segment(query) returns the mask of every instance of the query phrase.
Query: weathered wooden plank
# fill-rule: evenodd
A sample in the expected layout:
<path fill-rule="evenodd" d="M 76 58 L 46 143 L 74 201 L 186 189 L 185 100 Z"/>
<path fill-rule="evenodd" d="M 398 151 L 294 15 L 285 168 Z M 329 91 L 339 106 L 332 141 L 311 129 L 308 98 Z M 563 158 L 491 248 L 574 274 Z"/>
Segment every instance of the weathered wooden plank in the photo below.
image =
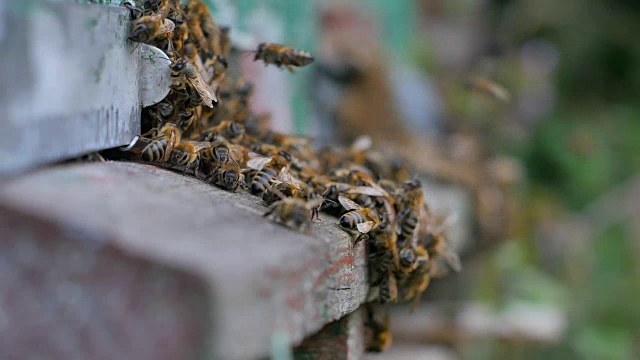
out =
<path fill-rule="evenodd" d="M 364 357 L 365 360 L 457 360 L 462 359 L 454 351 L 446 347 L 430 345 L 422 343 L 418 344 L 410 343 L 398 343 L 393 345 L 389 350 L 381 353 L 367 353 Z"/>
<path fill-rule="evenodd" d="M 315 224 L 312 235 L 308 236 L 269 222 L 260 215 L 265 211 L 259 199 L 244 193 L 231 194 L 189 177 L 152 166 L 130 163 L 107 162 L 61 166 L 40 171 L 4 184 L 0 189 L 0 202 L 5 206 L 53 223 L 76 236 L 80 240 L 100 246 L 111 246 L 130 256 L 137 257 L 194 275 L 208 285 L 208 301 L 211 311 L 211 351 L 217 358 L 242 359 L 267 355 L 272 334 L 285 334 L 294 345 L 324 325 L 353 311 L 364 301 L 367 289 L 364 243 L 352 249 L 350 237 L 339 228 L 336 219 L 323 216 L 323 220 Z"/>
<path fill-rule="evenodd" d="M 94 236 L 55 222 L 50 222 L 0 205 L 0 359 L 43 359 L 48 358 L 73 359 L 196 359 L 206 354 L 209 322 L 205 314 L 210 313 L 206 283 L 194 276 L 142 258 L 129 255 Z"/>
<path fill-rule="evenodd" d="M 364 352 L 364 344 L 363 319 L 362 310 L 358 310 L 343 318 L 326 325 L 317 333 L 306 339 L 298 346 L 294 349 L 293 356 L 297 360 L 335 359 L 354 360 L 361 359 Z"/>

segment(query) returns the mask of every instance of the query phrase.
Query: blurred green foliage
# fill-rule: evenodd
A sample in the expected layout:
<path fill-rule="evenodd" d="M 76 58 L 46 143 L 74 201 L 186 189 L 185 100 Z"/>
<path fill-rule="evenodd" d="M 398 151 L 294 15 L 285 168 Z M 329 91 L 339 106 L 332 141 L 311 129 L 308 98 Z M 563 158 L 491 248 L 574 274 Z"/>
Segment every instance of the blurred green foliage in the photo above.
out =
<path fill-rule="evenodd" d="M 517 238 L 505 243 L 493 252 L 481 271 L 474 293 L 476 298 L 500 308 L 519 301 L 552 303 L 565 310 L 569 318 L 569 327 L 564 337 L 554 344 L 528 346 L 524 352 L 516 352 L 508 345 L 492 342 L 478 345 L 474 358 L 585 359 L 640 359 L 640 313 L 637 305 L 640 298 L 640 248 L 636 243 L 640 234 L 633 232 L 628 219 L 601 233 L 588 234 L 586 239 L 571 238 L 559 239 L 568 247 L 581 247 L 577 254 L 551 248 L 549 230 L 578 214 L 599 198 L 640 172 L 640 104 L 637 99 L 640 89 L 640 1 L 632 0 L 492 0 L 490 14 L 496 42 L 501 44 L 503 52 L 496 67 L 506 69 L 504 83 L 514 90 L 515 97 L 529 85 L 518 76 L 521 46 L 534 39 L 551 43 L 558 53 L 558 65 L 551 75 L 555 100 L 555 108 L 532 124 L 520 125 L 524 134 L 514 141 L 498 120 L 489 118 L 490 126 L 476 127 L 494 148 L 508 149 L 509 153 L 521 159 L 527 171 L 526 192 L 522 207 L 526 223 Z M 469 100 L 459 97 L 452 103 L 462 115 L 469 109 Z M 512 111 L 506 115 L 508 121 L 520 121 Z M 548 259 L 553 252 L 556 260 L 549 263 Z"/>
<path fill-rule="evenodd" d="M 528 141 L 516 152 L 524 161 L 529 177 L 529 200 L 543 193 L 551 196 L 536 201 L 548 201 L 530 218 L 528 241 L 533 242 L 533 233 L 545 212 L 557 212 L 558 205 L 568 218 L 640 170 L 640 107 L 636 99 L 640 89 L 640 43 L 636 40 L 640 29 L 640 2 L 631 0 L 572 0 L 560 2 L 551 0 L 526 1 L 518 0 L 493 1 L 495 13 L 499 15 L 498 33 L 509 48 L 517 48 L 531 39 L 548 41 L 557 49 L 560 61 L 554 75 L 557 106 L 533 128 Z M 637 301 L 640 297 L 640 284 L 637 277 L 640 254 L 633 244 L 638 234 L 632 234 L 626 222 L 598 234 L 590 234 L 582 243 L 584 257 L 578 261 L 588 265 L 580 272 L 580 282 L 562 272 L 552 273 L 567 291 L 568 297 L 565 306 L 570 322 L 566 337 L 557 344 L 532 351 L 528 358 L 623 359 L 637 358 L 640 323 Z M 519 266 L 512 265 L 501 270 L 500 281 L 518 276 L 520 286 L 545 292 L 554 291 L 535 285 L 527 275 L 512 271 Z M 521 256 L 520 268 L 536 267 L 534 272 L 550 274 L 550 270 L 530 256 Z M 578 268 L 583 265 L 567 261 L 566 268 Z M 522 296 L 508 293 L 507 297 Z M 508 259 L 518 259 L 509 254 Z"/>

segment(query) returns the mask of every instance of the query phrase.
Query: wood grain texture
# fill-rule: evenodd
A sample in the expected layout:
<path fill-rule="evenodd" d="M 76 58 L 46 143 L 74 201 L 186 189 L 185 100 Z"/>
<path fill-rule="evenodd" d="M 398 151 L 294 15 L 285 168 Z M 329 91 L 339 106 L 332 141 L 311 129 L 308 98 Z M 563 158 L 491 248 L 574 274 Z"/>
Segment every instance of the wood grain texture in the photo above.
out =
<path fill-rule="evenodd" d="M 323 359 L 346 360 L 357 360 L 362 358 L 364 351 L 363 317 L 362 310 L 358 310 L 343 318 L 326 325 L 317 333 L 306 339 L 298 346 L 294 350 L 293 354 L 295 360 L 316 360 Z"/>
<path fill-rule="evenodd" d="M 84 243 L 91 243 L 98 249 L 103 246 L 110 246 L 127 255 L 147 260 L 195 276 L 206 284 L 211 318 L 210 351 L 215 358 L 230 359 L 244 359 L 267 355 L 273 333 L 286 334 L 292 344 L 299 344 L 304 337 L 317 331 L 326 324 L 354 311 L 364 301 L 367 291 L 364 243 L 352 249 L 350 237 L 339 228 L 336 219 L 325 215 L 314 226 L 310 236 L 284 228 L 263 218 L 264 207 L 258 198 L 244 193 L 227 193 L 195 179 L 153 166 L 119 162 L 68 165 L 45 169 L 4 184 L 0 188 L 0 202 L 4 207 L 51 222 Z"/>

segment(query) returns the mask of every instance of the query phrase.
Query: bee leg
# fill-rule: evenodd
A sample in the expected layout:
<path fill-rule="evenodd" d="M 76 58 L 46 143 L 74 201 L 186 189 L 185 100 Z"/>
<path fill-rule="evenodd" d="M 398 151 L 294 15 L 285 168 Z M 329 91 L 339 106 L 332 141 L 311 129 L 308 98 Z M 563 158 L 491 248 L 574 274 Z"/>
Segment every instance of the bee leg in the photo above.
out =
<path fill-rule="evenodd" d="M 290 65 L 285 66 L 287 67 L 288 71 L 292 74 L 296 73 L 295 72 L 294 67 Z"/>
<path fill-rule="evenodd" d="M 359 234 L 355 239 L 353 246 L 354 247 L 362 240 L 364 240 L 368 238 L 368 234 L 363 233 L 359 233 Z"/>
<path fill-rule="evenodd" d="M 265 217 L 266 217 L 270 215 L 274 212 L 278 205 L 278 202 L 276 202 L 268 208 L 267 212 L 262 216 Z"/>

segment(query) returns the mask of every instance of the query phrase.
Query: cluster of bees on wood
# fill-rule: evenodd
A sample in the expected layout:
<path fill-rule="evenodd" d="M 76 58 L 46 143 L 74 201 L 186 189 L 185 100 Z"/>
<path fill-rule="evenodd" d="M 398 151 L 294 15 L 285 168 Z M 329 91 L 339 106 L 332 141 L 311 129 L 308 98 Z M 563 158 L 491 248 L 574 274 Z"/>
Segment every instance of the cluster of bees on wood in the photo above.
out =
<path fill-rule="evenodd" d="M 409 301 L 416 303 L 429 284 L 431 278 L 442 276 L 451 268 L 457 270 L 461 267 L 457 255 L 449 251 L 445 235 L 446 224 L 439 223 L 426 205 L 420 180 L 411 177 L 409 169 L 400 161 L 391 161 L 371 150 L 367 138 L 361 138 L 348 148 L 316 147 L 307 137 L 293 136 L 271 131 L 267 124 L 268 116 L 254 114 L 248 106 L 253 84 L 239 77 L 226 76 L 233 50 L 228 27 L 220 27 L 214 21 L 207 6 L 200 0 L 192 0 L 182 5 L 179 0 L 145 0 L 140 8 L 125 2 L 131 13 L 132 28 L 129 40 L 148 44 L 163 50 L 171 62 L 173 82 L 169 94 L 161 102 L 143 109 L 142 121 L 144 133 L 127 151 L 131 158 L 177 170 L 228 191 L 246 191 L 261 198 L 268 208 L 264 215 L 285 226 L 310 233 L 314 221 L 323 212 L 339 218 L 339 226 L 353 235 L 353 245 L 365 240 L 368 253 L 370 291 L 369 302 L 382 304 Z M 308 65 L 315 59 L 308 53 L 273 43 L 261 43 L 252 53 L 255 61 L 290 70 Z M 382 351 L 390 345 L 391 337 L 385 324 L 369 323 L 371 334 L 368 349 Z"/>

